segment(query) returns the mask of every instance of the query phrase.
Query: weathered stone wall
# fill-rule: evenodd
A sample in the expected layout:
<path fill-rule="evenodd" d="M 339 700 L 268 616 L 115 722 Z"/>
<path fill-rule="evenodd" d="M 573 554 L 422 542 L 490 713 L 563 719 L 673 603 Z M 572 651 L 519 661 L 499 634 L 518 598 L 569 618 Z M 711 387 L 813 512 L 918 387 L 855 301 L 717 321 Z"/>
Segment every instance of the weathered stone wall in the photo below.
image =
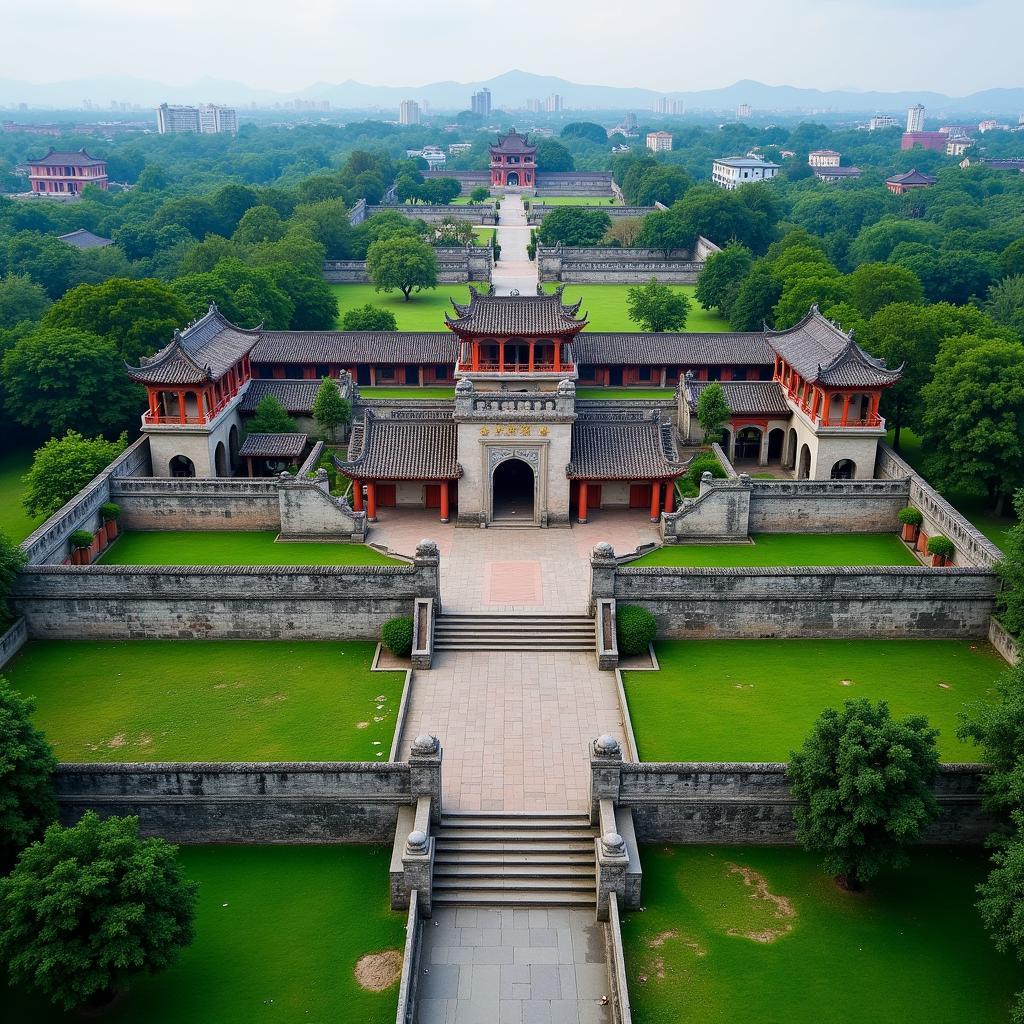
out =
<path fill-rule="evenodd" d="M 400 807 L 417 802 L 409 763 L 162 763 L 140 764 L 61 764 L 54 775 L 61 823 L 71 825 L 89 808 L 102 815 L 138 815 L 142 834 L 159 836 L 174 842 L 209 843 L 387 842 L 392 839 Z"/>
<path fill-rule="evenodd" d="M 618 205 L 610 203 L 588 208 L 599 210 L 607 214 L 612 220 L 621 219 L 641 219 L 654 212 L 658 212 L 659 206 L 628 206 Z M 539 225 L 547 215 L 560 207 L 553 205 L 545 205 L 542 199 L 531 201 L 527 216 L 528 224 L 532 226 Z"/>
<path fill-rule="evenodd" d="M 464 283 L 472 281 L 490 281 L 493 267 L 493 255 L 490 247 L 469 245 L 461 248 L 439 248 L 435 250 L 438 261 L 438 283 Z M 330 283 L 370 283 L 365 260 L 327 260 L 323 266 L 323 278 Z"/>
<path fill-rule="evenodd" d="M 596 172 L 573 171 L 569 172 L 553 172 L 537 171 L 536 184 L 536 195 L 567 196 L 612 196 L 614 185 L 611 172 L 600 171 Z M 490 172 L 486 170 L 468 170 L 436 169 L 423 172 L 424 179 L 449 178 L 459 181 L 463 194 L 471 192 L 476 187 L 490 187 Z"/>
<path fill-rule="evenodd" d="M 360 198 L 353 206 L 349 213 L 349 223 L 353 228 L 364 222 L 368 215 L 367 211 L 368 209 L 365 198 Z"/>
<path fill-rule="evenodd" d="M 774 480 L 752 480 L 749 533 L 895 533 L 898 528 L 897 514 L 907 503 L 909 488 L 905 480 L 834 481 L 828 480 L 778 481 Z"/>
<path fill-rule="evenodd" d="M 120 526 L 129 530 L 278 530 L 280 525 L 277 479 L 219 478 L 212 479 L 143 477 L 131 479 L 121 478 L 111 481 L 111 499 L 122 507 Z"/>
<path fill-rule="evenodd" d="M 242 567 L 54 566 L 33 566 L 20 574 L 12 594 L 13 605 L 25 617 L 31 637 L 53 639 L 219 638 L 224 639 L 377 639 L 381 625 L 390 617 L 411 615 L 415 597 L 434 597 L 439 602 L 438 559 L 435 547 L 420 545 L 413 565 L 387 566 Z"/>
<path fill-rule="evenodd" d="M 692 258 L 691 253 L 680 251 L 666 259 L 663 251 L 647 249 L 606 247 L 573 248 L 559 245 L 551 247 L 538 246 L 537 255 L 539 277 L 542 282 L 555 281 L 566 283 L 644 283 L 654 277 L 662 283 L 695 284 L 703 267 L 703 262 Z"/>
<path fill-rule="evenodd" d="M 448 218 L 466 221 L 475 225 L 493 226 L 497 224 L 498 217 L 493 203 L 474 203 L 454 205 L 429 205 L 417 204 L 413 205 L 398 203 L 390 205 L 366 206 L 366 215 L 370 216 L 384 212 L 396 212 L 410 219 L 418 219 L 430 224 L 439 223 Z"/>
<path fill-rule="evenodd" d="M 327 470 L 319 469 L 314 479 L 282 474 L 278 482 L 278 490 L 281 537 L 286 540 L 342 540 L 362 543 L 366 538 L 367 520 L 365 512 L 355 512 L 344 498 L 336 498 L 330 494 Z"/>
<path fill-rule="evenodd" d="M 1015 640 L 994 616 L 989 622 L 988 640 L 1009 666 L 1016 666 L 1020 660 L 1019 648 Z"/>
<path fill-rule="evenodd" d="M 13 659 L 27 641 L 28 637 L 27 625 L 24 618 L 18 618 L 0 637 L 0 670 Z"/>

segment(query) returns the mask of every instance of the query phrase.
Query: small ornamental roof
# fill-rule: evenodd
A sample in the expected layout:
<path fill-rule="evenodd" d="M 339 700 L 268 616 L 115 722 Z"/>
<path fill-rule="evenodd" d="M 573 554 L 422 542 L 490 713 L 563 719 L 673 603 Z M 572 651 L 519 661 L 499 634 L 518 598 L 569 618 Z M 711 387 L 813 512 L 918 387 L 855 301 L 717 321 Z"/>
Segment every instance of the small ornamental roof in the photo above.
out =
<path fill-rule="evenodd" d="M 390 415 L 379 415 L 368 409 L 362 422 L 354 422 L 346 461 L 335 459 L 337 469 L 353 479 L 378 480 L 438 480 L 459 478 L 463 473 L 457 459 L 457 427 L 451 413 L 422 416 L 419 412 L 396 410 Z"/>
<path fill-rule="evenodd" d="M 906 186 L 923 185 L 932 185 L 936 183 L 936 177 L 920 172 L 915 168 L 902 174 L 892 176 L 886 179 L 887 184 L 896 184 Z"/>
<path fill-rule="evenodd" d="M 227 370 L 252 349 L 261 334 L 259 330 L 245 330 L 230 323 L 218 310 L 215 304 L 211 304 L 208 313 L 181 332 L 176 331 L 171 342 L 152 356 L 142 360 L 139 367 L 127 366 L 128 375 L 134 381 L 145 384 L 202 384 L 221 378 Z"/>
<path fill-rule="evenodd" d="M 105 160 L 94 158 L 87 154 L 84 148 L 77 151 L 60 151 L 52 149 L 44 157 L 28 159 L 29 166 L 68 166 L 83 167 L 105 165 Z"/>
<path fill-rule="evenodd" d="M 458 339 L 448 331 L 430 332 L 296 332 L 262 331 L 249 357 L 254 364 L 293 363 L 350 364 L 455 363 L 458 355 Z"/>
<path fill-rule="evenodd" d="M 806 381 L 832 387 L 884 387 L 894 384 L 900 379 L 902 367 L 894 370 L 886 368 L 884 361 L 872 357 L 856 344 L 851 334 L 847 334 L 820 314 L 815 304 L 803 320 L 788 330 L 766 333 L 769 344 Z"/>
<path fill-rule="evenodd" d="M 573 339 L 572 354 L 577 365 L 681 366 L 686 367 L 721 365 L 772 365 L 773 353 L 762 332 L 738 333 L 615 333 L 586 331 Z"/>
<path fill-rule="evenodd" d="M 841 178 L 845 177 L 854 178 L 859 178 L 862 172 L 859 167 L 853 166 L 848 167 L 835 166 L 831 167 L 820 167 L 814 168 L 814 172 L 817 176 L 822 177 Z"/>
<path fill-rule="evenodd" d="M 242 457 L 269 458 L 298 458 L 304 451 L 309 437 L 303 433 L 249 433 L 240 447 L 238 454 Z"/>
<path fill-rule="evenodd" d="M 646 480 L 676 478 L 684 471 L 684 465 L 679 460 L 670 423 L 663 421 L 657 412 L 624 411 L 616 413 L 580 412 L 572 428 L 571 459 L 565 473 L 569 479 L 603 480 Z"/>
<path fill-rule="evenodd" d="M 498 137 L 498 141 L 489 147 L 491 155 L 534 155 L 537 147 L 529 142 L 527 135 L 518 133 L 514 127 L 506 135 Z"/>
<path fill-rule="evenodd" d="M 105 247 L 114 244 L 111 239 L 99 236 L 86 229 L 79 229 L 72 232 L 57 236 L 60 240 L 80 250 L 87 250 Z"/>
<path fill-rule="evenodd" d="M 452 305 L 458 315 L 454 318 L 446 314 L 446 324 L 458 334 L 471 336 L 492 335 L 505 337 L 512 336 L 563 336 L 576 334 L 587 324 L 586 314 L 577 319 L 581 300 L 571 306 L 562 303 L 562 286 L 553 293 L 533 296 L 507 296 L 481 295 L 471 286 L 469 304 L 460 304 L 452 300 Z"/>
<path fill-rule="evenodd" d="M 318 391 L 321 385 L 321 380 L 253 379 L 245 390 L 240 406 L 242 412 L 255 412 L 260 402 L 268 396 L 273 396 L 289 414 L 310 415 Z"/>
<path fill-rule="evenodd" d="M 729 411 L 735 415 L 753 415 L 789 417 L 791 410 L 787 403 L 783 389 L 777 381 L 730 381 L 720 383 Z M 691 409 L 695 410 L 700 396 L 704 389 L 714 382 L 706 381 L 687 380 L 685 385 L 687 401 Z"/>

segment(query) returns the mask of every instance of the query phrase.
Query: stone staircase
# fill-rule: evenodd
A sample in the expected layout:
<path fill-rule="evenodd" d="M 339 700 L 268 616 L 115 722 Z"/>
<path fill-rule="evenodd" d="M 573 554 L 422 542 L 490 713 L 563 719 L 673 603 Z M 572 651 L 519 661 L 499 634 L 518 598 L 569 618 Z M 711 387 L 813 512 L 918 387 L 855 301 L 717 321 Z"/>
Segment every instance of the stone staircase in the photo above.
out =
<path fill-rule="evenodd" d="M 597 834 L 587 815 L 548 811 L 511 816 L 505 812 L 445 812 L 435 833 L 436 843 L 433 882 L 434 906 L 591 907 L 596 906 L 596 870 L 594 840 Z"/>
<path fill-rule="evenodd" d="M 594 652 L 596 643 L 594 619 L 587 615 L 475 614 L 443 614 L 436 619 L 434 637 L 434 650 L 439 651 L 577 651 Z"/>

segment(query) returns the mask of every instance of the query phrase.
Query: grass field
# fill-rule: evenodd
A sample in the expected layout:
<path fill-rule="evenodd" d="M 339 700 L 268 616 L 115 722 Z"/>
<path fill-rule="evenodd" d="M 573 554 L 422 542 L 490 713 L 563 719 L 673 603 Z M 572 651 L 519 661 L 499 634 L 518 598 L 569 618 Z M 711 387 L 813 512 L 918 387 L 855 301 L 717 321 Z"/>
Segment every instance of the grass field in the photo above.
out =
<path fill-rule="evenodd" d="M 383 847 L 333 846 L 201 846 L 179 848 L 186 876 L 200 883 L 194 943 L 183 953 L 178 963 L 161 974 L 139 978 L 125 998 L 101 1015 L 64 1014 L 41 1000 L 4 993 L 5 1020 L 41 1024 L 97 1019 L 119 1024 L 234 1024 L 358 1021 L 362 1024 L 384 1024 L 395 1019 L 398 983 L 377 994 L 360 987 L 353 968 L 363 955 L 403 949 L 405 916 L 390 911 L 387 904 L 389 851 Z"/>
<path fill-rule="evenodd" d="M 400 292 L 376 292 L 372 284 L 332 284 L 331 288 L 338 302 L 339 312 L 338 325 L 346 310 L 368 304 L 390 310 L 396 316 L 397 330 L 402 331 L 446 331 L 444 313 L 453 313 L 450 298 L 462 303 L 469 301 L 468 286 L 463 284 L 443 284 L 434 289 L 413 294 L 407 303 Z"/>
<path fill-rule="evenodd" d="M 864 894 L 845 893 L 821 873 L 813 856 L 796 849 L 744 847 L 649 847 L 642 849 L 645 912 L 627 915 L 622 928 L 634 1021 L 650 1024 L 812 1024 L 1007 1023 L 1013 993 L 1024 981 L 1021 966 L 993 949 L 974 907 L 974 887 L 985 875 L 987 861 L 982 851 L 916 850 L 906 870 L 881 875 Z"/>
<path fill-rule="evenodd" d="M 492 243 L 492 237 L 495 232 L 495 228 L 488 226 L 475 226 L 474 231 L 473 244 L 480 247 L 490 246 Z"/>
<path fill-rule="evenodd" d="M 151 532 L 125 532 L 98 561 L 111 565 L 267 565 L 289 566 L 338 565 L 397 565 L 402 563 L 388 557 L 365 545 L 340 543 L 275 542 L 276 531 L 155 531 Z"/>
<path fill-rule="evenodd" d="M 618 206 L 622 205 L 618 200 L 611 197 L 577 197 L 565 196 L 543 197 L 529 197 L 529 205 L 548 206 Z"/>
<path fill-rule="evenodd" d="M 631 285 L 567 285 L 562 296 L 567 303 L 574 303 L 582 297 L 581 313 L 588 312 L 589 325 L 587 330 L 605 332 L 638 332 L 640 327 L 628 318 L 627 303 L 627 293 Z M 693 297 L 695 286 L 687 285 L 672 286 L 674 290 L 684 292 L 691 299 L 691 308 L 684 330 L 689 333 L 715 333 L 730 331 L 730 325 L 713 311 L 704 310 Z M 544 284 L 546 290 L 553 291 L 556 285 Z"/>
<path fill-rule="evenodd" d="M 947 500 L 990 540 L 998 546 L 1004 544 L 1004 532 L 1016 523 L 1016 519 L 1012 514 L 1007 516 L 995 516 L 986 499 L 953 491 L 942 492 Z M 910 430 L 904 429 L 901 433 L 901 444 L 898 454 L 906 461 L 927 478 L 922 440 Z M 887 439 L 892 445 L 892 431 Z"/>
<path fill-rule="evenodd" d="M 920 564 L 895 534 L 761 534 L 752 536 L 753 544 L 694 545 L 680 544 L 660 547 L 629 564 L 639 566 L 698 566 L 703 567 L 881 565 L 916 565 Z"/>
<path fill-rule="evenodd" d="M 137 641 L 117 642 L 67 641 L 31 642 L 4 671 L 13 686 L 36 699 L 35 720 L 63 761 L 193 761 L 386 760 L 391 746 L 404 678 L 403 672 L 370 673 L 374 643 L 247 641 Z"/>
<path fill-rule="evenodd" d="M 32 465 L 33 449 L 14 448 L 0 453 L 0 530 L 19 543 L 44 521 L 42 516 L 31 517 L 26 513 L 21 503 L 22 496 L 25 490 L 22 479 Z"/>
<path fill-rule="evenodd" d="M 660 672 L 623 672 L 626 694 L 641 759 L 652 761 L 787 761 L 792 750 L 799 748 L 821 710 L 855 697 L 887 700 L 894 715 L 924 714 L 939 732 L 938 747 L 943 761 L 977 760 L 977 748 L 955 738 L 959 712 L 972 702 L 994 700 L 994 682 L 1007 666 L 988 644 L 979 640 L 783 640 L 659 641 L 656 646 Z"/>
<path fill-rule="evenodd" d="M 452 400 L 454 396 L 454 387 L 367 387 L 359 386 L 360 397 L 367 400 L 404 399 L 441 399 Z"/>

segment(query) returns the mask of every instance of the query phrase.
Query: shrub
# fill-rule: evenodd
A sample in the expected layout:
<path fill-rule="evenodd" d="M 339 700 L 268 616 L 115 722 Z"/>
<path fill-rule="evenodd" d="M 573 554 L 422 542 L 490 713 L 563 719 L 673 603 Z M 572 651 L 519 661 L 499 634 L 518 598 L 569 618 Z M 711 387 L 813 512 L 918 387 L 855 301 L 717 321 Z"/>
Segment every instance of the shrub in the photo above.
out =
<path fill-rule="evenodd" d="M 92 543 L 94 538 L 92 533 L 86 530 L 76 530 L 69 536 L 69 542 L 72 548 L 88 548 Z"/>
<path fill-rule="evenodd" d="M 413 643 L 413 620 L 408 617 L 396 617 L 384 623 L 381 629 L 381 641 L 388 651 L 397 657 L 405 658 L 411 654 Z"/>
<path fill-rule="evenodd" d="M 121 512 L 121 507 L 117 504 L 112 502 L 108 502 L 101 505 L 99 511 L 104 522 L 117 520 L 120 516 Z"/>
<path fill-rule="evenodd" d="M 941 556 L 945 558 L 950 558 L 953 556 L 955 549 L 953 542 L 943 535 L 936 535 L 929 538 L 927 544 L 927 550 L 929 554 Z"/>
<path fill-rule="evenodd" d="M 637 655 L 645 653 L 655 638 L 657 631 L 656 621 L 652 614 L 639 606 L 629 605 L 622 605 L 617 608 L 617 637 L 620 653 L 628 655 Z"/>
<path fill-rule="evenodd" d="M 922 513 L 917 509 L 909 506 L 900 510 L 898 514 L 898 520 L 901 524 L 915 526 L 919 527 L 923 521 Z"/>
<path fill-rule="evenodd" d="M 686 476 L 694 485 L 699 487 L 700 480 L 704 472 L 710 472 L 713 477 L 721 479 L 726 477 L 726 473 L 718 459 L 714 454 L 709 452 L 695 457 L 688 470 Z"/>

